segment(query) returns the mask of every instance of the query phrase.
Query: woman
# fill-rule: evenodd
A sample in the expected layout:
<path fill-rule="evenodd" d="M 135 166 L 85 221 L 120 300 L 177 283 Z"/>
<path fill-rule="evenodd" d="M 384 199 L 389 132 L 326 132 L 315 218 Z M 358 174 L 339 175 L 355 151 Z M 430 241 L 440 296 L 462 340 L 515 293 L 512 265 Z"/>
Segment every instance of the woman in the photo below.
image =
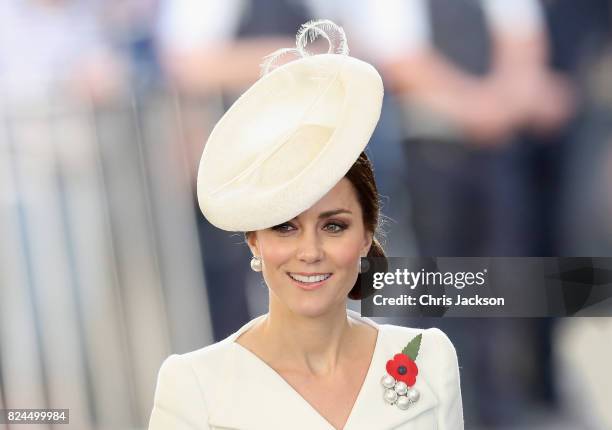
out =
<path fill-rule="evenodd" d="M 463 419 L 456 352 L 447 337 L 437 329 L 422 330 L 378 324 L 346 309 L 347 297 L 360 298 L 361 257 L 385 257 L 375 237 L 379 214 L 378 196 L 371 164 L 363 151 L 378 120 L 382 101 L 382 80 L 369 64 L 349 57 L 343 30 L 327 20 L 306 23 L 297 35 L 297 49 L 283 50 L 269 57 L 264 66 L 264 76 L 239 99 L 218 123 L 205 146 L 198 178 L 198 197 L 203 212 L 214 225 L 229 231 L 246 231 L 246 239 L 253 256 L 251 269 L 261 271 L 269 290 L 269 313 L 254 319 L 224 341 L 191 353 L 168 357 L 160 371 L 149 429 L 169 429 L 463 429 Z M 330 42 L 329 54 L 313 55 L 305 50 L 306 43 L 319 36 Z M 290 52 L 301 58 L 272 70 L 277 59 Z"/>

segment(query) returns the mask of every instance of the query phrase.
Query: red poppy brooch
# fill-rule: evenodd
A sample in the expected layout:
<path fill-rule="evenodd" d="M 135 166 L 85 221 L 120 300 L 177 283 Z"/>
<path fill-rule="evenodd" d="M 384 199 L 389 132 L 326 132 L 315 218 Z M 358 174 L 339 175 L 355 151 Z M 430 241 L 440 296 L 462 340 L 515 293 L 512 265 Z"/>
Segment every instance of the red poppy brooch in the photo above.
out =
<path fill-rule="evenodd" d="M 390 405 L 396 404 L 399 409 L 405 410 L 418 401 L 420 397 L 419 391 L 414 386 L 418 372 L 418 367 L 415 361 L 418 355 L 423 334 L 419 334 L 410 341 L 402 351 L 402 352 L 394 355 L 393 359 L 387 361 L 386 368 L 387 373 L 381 378 L 381 383 L 384 388 L 383 398 Z"/>

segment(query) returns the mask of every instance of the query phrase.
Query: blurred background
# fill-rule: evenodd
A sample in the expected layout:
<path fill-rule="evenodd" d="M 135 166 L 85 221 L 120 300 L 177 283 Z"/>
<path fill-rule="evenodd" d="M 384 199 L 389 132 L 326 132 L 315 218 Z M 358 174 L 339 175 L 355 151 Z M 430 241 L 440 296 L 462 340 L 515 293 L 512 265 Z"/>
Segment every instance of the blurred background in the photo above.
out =
<path fill-rule="evenodd" d="M 249 253 L 242 236 L 213 229 L 200 213 L 194 196 L 198 158 L 212 126 L 240 93 L 258 78 L 261 57 L 279 48 L 293 46 L 297 28 L 311 18 L 329 18 L 345 27 L 352 55 L 374 63 L 385 79 L 386 94 L 382 118 L 369 146 L 383 200 L 387 254 L 399 256 L 612 256 L 612 2 L 605 0 L 310 0 L 2 0 L 0 7 L 0 408 L 70 408 L 70 424 L 63 429 L 143 429 L 147 427 L 159 365 L 168 354 L 188 352 L 224 338 L 267 308 L 267 291 L 259 275 L 249 271 Z M 458 349 L 466 429 L 612 429 L 612 321 L 608 319 L 393 319 L 383 322 L 444 329 Z"/>

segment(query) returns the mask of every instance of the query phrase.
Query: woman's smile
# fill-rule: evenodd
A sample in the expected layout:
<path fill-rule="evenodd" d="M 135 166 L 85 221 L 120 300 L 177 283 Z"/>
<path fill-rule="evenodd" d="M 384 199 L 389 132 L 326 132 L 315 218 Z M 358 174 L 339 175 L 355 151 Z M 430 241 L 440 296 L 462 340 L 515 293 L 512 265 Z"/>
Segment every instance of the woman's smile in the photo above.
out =
<path fill-rule="evenodd" d="M 317 289 L 321 287 L 332 277 L 332 273 L 318 273 L 292 272 L 288 272 L 288 275 L 292 282 L 300 288 L 309 291 Z"/>

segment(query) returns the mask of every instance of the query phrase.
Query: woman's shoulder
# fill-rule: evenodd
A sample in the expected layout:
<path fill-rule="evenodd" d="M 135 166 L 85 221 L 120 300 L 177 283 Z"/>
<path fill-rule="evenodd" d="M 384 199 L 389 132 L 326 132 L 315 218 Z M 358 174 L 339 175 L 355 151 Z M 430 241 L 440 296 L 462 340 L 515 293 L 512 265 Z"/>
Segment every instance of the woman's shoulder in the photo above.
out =
<path fill-rule="evenodd" d="M 230 337 L 222 341 L 214 343 L 196 350 L 180 354 L 173 354 L 167 357 L 162 364 L 159 371 L 159 378 L 163 379 L 180 381 L 181 379 L 186 381 L 190 379 L 201 383 L 205 381 L 214 380 L 214 376 L 216 371 L 228 362 L 228 354 L 230 353 L 232 345 Z"/>
<path fill-rule="evenodd" d="M 452 343 L 446 334 L 438 328 L 430 328 L 426 329 L 415 327 L 411 327 L 388 324 L 379 324 L 378 327 L 387 337 L 392 339 L 399 338 L 403 338 L 407 336 L 416 336 L 421 334 L 423 338 L 426 338 L 431 341 L 436 343 L 445 344 L 452 347 Z"/>
<path fill-rule="evenodd" d="M 224 368 L 231 361 L 231 357 L 235 350 L 236 346 L 235 340 L 247 329 L 261 317 L 257 317 L 248 322 L 235 332 L 222 340 L 191 351 L 179 354 L 173 354 L 166 358 L 161 367 L 160 373 L 171 374 L 181 372 L 189 372 L 196 375 L 201 380 L 211 378 L 213 379 L 218 370 Z"/>
<path fill-rule="evenodd" d="M 255 320 L 242 327 L 239 331 L 220 341 L 193 351 L 180 354 L 173 354 L 165 359 L 159 370 L 155 395 L 154 406 L 150 422 L 151 428 L 176 428 L 176 425 L 165 425 L 179 418 L 181 422 L 190 424 L 194 428 L 207 428 L 208 413 L 216 410 L 221 399 L 231 398 L 231 393 L 227 392 L 227 378 L 235 373 L 231 369 L 236 367 L 234 353 L 236 346 L 234 341 L 238 334 Z"/>
<path fill-rule="evenodd" d="M 186 361 L 192 363 L 204 361 L 214 361 L 223 360 L 225 355 L 230 351 L 234 343 L 234 336 L 232 335 L 222 340 L 195 350 L 181 354 L 181 357 Z"/>
<path fill-rule="evenodd" d="M 394 351 L 399 352 L 413 339 L 421 334 L 420 355 L 435 355 L 443 357 L 447 360 L 457 362 L 457 357 L 455 349 L 451 341 L 443 331 L 437 328 L 429 328 L 427 329 L 389 324 L 380 324 L 368 318 L 361 316 L 357 313 L 349 310 L 349 315 L 352 317 L 378 329 L 379 337 L 376 347 L 388 354 Z"/>

